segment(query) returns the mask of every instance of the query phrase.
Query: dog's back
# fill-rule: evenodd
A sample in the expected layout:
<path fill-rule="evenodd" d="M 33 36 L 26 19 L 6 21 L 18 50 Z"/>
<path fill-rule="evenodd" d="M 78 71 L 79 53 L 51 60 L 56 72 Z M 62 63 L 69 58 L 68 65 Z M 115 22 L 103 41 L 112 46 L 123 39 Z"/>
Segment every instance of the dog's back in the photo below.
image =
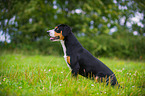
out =
<path fill-rule="evenodd" d="M 72 74 L 73 76 L 77 76 L 77 74 L 79 74 L 88 78 L 92 78 L 96 80 L 100 80 L 103 81 L 105 77 L 105 82 L 108 84 L 114 85 L 118 84 L 117 80 L 114 73 L 109 69 L 106 65 L 96 58 L 89 52 L 84 48 L 82 46 L 76 38 L 72 32 L 70 27 L 66 25 L 62 24 L 58 26 L 53 30 L 48 31 L 50 36 L 51 36 L 50 40 L 53 41 L 61 41 L 62 47 L 63 47 L 64 55 L 66 61 L 68 65 L 71 69 L 72 70 Z"/>

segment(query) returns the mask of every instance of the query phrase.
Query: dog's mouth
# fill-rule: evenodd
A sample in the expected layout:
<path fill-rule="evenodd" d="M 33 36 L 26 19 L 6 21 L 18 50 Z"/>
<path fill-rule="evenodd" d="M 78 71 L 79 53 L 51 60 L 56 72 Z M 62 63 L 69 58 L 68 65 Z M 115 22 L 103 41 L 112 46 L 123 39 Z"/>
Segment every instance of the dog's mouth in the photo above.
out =
<path fill-rule="evenodd" d="M 59 38 L 59 36 L 55 37 L 50 37 L 50 40 L 53 41 L 59 41 L 60 36 Z"/>
<path fill-rule="evenodd" d="M 60 33 L 56 33 L 54 30 L 51 30 L 47 31 L 48 36 L 50 36 L 50 41 L 60 41 L 61 38 Z"/>

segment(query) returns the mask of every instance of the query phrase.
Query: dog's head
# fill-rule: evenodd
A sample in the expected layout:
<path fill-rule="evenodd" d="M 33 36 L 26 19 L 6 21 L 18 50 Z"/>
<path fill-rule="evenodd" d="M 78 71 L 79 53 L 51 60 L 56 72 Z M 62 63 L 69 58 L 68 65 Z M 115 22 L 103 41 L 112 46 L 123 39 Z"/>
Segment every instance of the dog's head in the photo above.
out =
<path fill-rule="evenodd" d="M 53 41 L 57 41 L 64 40 L 71 32 L 71 28 L 68 26 L 64 24 L 61 24 L 57 26 L 56 25 L 55 29 L 53 29 L 46 32 L 50 35 L 48 36 L 51 36 L 50 40 Z"/>

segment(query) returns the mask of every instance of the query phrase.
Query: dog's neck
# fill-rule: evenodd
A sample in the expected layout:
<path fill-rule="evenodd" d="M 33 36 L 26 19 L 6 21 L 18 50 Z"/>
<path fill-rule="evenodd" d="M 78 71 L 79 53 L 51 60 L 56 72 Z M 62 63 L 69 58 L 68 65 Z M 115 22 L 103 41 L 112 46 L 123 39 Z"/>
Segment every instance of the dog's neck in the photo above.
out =
<path fill-rule="evenodd" d="M 82 47 L 82 46 L 72 32 L 68 37 L 67 36 L 65 40 L 62 40 L 60 41 L 63 49 L 64 55 L 64 56 L 68 56 L 66 55 L 70 56 L 70 54 L 74 52 L 74 48 L 75 50 L 77 46 L 77 48 Z M 77 51 L 80 49 L 76 50 Z"/>

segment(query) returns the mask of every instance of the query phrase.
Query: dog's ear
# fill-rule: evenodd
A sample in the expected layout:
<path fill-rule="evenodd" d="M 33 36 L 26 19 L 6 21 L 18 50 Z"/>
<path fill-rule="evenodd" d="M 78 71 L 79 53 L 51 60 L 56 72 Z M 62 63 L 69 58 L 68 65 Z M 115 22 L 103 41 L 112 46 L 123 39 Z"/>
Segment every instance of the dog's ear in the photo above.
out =
<path fill-rule="evenodd" d="M 63 29 L 62 34 L 64 36 L 68 36 L 68 34 L 70 34 L 72 30 L 69 26 L 65 25 Z"/>

